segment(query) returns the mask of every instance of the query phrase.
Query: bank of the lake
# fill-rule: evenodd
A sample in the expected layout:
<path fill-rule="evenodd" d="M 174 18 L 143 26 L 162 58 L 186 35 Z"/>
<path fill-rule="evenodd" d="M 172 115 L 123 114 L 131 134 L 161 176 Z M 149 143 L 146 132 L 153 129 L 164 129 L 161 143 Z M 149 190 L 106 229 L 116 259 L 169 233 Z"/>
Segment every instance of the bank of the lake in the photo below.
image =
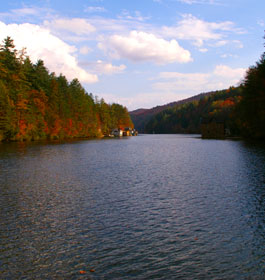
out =
<path fill-rule="evenodd" d="M 199 135 L 141 135 L 137 137 L 126 137 L 118 139 L 111 139 L 37 143 L 0 143 L 0 278 L 6 279 L 265 279 L 265 173 L 265 146 L 260 144 L 228 140 L 202 140 Z"/>

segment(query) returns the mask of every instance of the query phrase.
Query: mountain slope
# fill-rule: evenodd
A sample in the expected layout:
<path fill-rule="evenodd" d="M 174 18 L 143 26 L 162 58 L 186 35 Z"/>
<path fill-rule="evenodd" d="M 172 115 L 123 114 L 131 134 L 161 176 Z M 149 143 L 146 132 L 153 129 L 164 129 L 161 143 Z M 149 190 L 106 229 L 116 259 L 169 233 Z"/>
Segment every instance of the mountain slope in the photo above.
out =
<path fill-rule="evenodd" d="M 217 91 L 209 96 L 205 96 L 198 101 L 197 100 L 166 109 L 152 117 L 145 126 L 145 133 L 167 134 L 174 133 L 193 133 L 197 134 L 201 132 L 201 123 L 222 123 L 230 135 L 238 135 L 238 116 L 236 116 L 236 105 L 240 102 L 242 93 L 242 87 L 232 87 L 226 90 Z"/>
<path fill-rule="evenodd" d="M 173 102 L 163 105 L 154 107 L 150 109 L 142 109 L 144 108 L 139 109 L 129 112 L 131 118 L 133 122 L 135 127 L 140 133 L 144 133 L 145 131 L 145 127 L 146 125 L 153 116 L 167 109 L 176 107 L 190 102 L 197 101 L 205 97 L 215 94 L 218 91 L 211 91 L 213 92 L 202 93 L 183 100 Z"/>

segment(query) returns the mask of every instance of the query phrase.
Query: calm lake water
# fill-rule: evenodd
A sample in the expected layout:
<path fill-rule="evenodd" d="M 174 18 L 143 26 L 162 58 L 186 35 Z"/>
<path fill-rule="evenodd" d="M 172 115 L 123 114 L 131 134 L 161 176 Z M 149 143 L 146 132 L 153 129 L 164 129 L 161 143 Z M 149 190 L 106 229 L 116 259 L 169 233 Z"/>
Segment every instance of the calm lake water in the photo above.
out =
<path fill-rule="evenodd" d="M 145 135 L 131 138 L 100 140 L 89 140 L 59 143 L 22 143 L 0 144 L 0 279 L 166 279 L 265 279 L 265 146 L 250 144 L 239 141 L 202 140 L 197 135 Z"/>

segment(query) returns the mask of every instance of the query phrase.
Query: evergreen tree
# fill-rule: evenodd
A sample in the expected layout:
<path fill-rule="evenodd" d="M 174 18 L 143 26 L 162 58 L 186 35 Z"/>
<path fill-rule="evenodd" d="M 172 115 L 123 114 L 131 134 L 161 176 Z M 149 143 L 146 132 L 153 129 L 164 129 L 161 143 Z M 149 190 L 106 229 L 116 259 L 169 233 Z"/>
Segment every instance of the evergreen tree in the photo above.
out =
<path fill-rule="evenodd" d="M 265 54 L 264 52 L 260 59 L 255 66 L 249 68 L 243 83 L 242 99 L 239 106 L 239 110 L 241 119 L 241 130 L 243 135 L 247 137 L 254 138 L 265 138 Z"/>

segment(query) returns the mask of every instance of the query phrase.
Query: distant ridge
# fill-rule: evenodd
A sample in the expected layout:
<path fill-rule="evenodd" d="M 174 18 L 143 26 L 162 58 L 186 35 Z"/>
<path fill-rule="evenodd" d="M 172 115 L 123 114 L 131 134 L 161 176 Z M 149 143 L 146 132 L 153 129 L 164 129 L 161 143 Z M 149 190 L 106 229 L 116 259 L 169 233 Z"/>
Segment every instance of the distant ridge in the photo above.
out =
<path fill-rule="evenodd" d="M 206 97 L 207 97 L 216 93 L 218 91 L 210 91 L 212 92 L 203 93 L 181 100 L 173 102 L 167 104 L 154 107 L 150 109 L 146 109 L 142 108 L 129 112 L 130 115 L 136 129 L 141 133 L 145 132 L 144 131 L 145 126 L 152 116 L 161 112 L 169 108 L 175 107 L 187 103 L 200 100 L 201 98 Z"/>

